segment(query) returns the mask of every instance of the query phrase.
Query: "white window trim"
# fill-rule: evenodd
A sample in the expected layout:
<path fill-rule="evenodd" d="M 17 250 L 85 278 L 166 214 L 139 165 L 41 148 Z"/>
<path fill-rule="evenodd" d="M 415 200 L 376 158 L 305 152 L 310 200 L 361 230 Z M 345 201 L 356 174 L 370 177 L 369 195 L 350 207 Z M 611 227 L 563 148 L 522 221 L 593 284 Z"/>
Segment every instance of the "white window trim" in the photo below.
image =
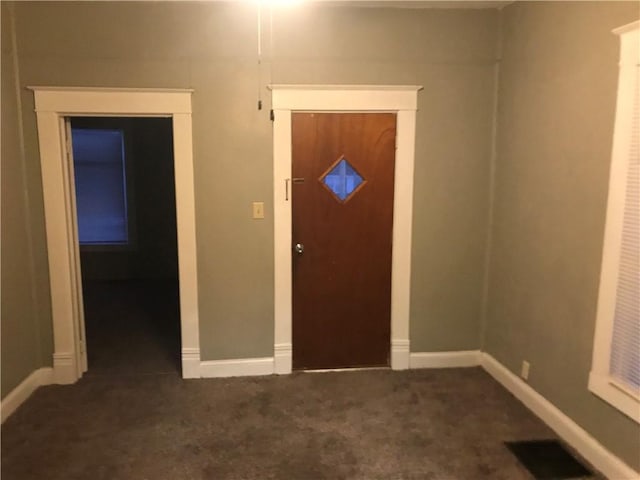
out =
<path fill-rule="evenodd" d="M 54 338 L 53 366 L 55 383 L 72 383 L 79 379 L 86 370 L 86 352 L 83 345 L 84 331 L 77 228 L 73 208 L 73 185 L 65 155 L 65 116 L 155 116 L 172 118 L 175 172 L 180 301 L 182 373 L 184 378 L 200 377 L 199 325 L 192 134 L 191 90 L 165 89 L 128 89 L 106 88 L 29 87 L 34 93 L 43 184 Z"/>
<path fill-rule="evenodd" d="M 417 93 L 422 87 L 415 86 L 323 85 L 272 85 L 272 107 L 275 115 L 273 129 L 274 147 L 274 299 L 275 313 L 274 352 L 274 371 L 280 375 L 292 372 L 292 254 L 290 185 L 287 199 L 287 182 L 291 177 L 292 156 L 291 115 L 293 111 L 334 112 L 392 112 L 397 114 L 392 261 L 391 297 L 391 367 L 396 370 L 409 369 L 409 328 L 412 213 Z"/>
<path fill-rule="evenodd" d="M 610 358 L 620 254 L 621 229 L 627 172 L 627 160 L 631 139 L 631 123 L 636 72 L 640 62 L 640 20 L 612 31 L 620 37 L 620 68 L 610 176 L 601 273 L 592 364 L 588 385 L 589 390 L 640 424 L 640 398 L 628 389 L 618 384 L 610 375 Z"/>

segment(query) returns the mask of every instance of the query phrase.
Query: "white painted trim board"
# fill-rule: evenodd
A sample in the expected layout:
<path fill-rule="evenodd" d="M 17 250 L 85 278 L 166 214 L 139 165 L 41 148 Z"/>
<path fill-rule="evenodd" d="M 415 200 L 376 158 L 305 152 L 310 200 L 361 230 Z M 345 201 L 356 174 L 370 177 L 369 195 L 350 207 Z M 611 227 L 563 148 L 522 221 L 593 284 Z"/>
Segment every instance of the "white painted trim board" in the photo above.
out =
<path fill-rule="evenodd" d="M 287 182 L 291 179 L 292 157 L 292 134 L 291 123 L 292 113 L 297 111 L 334 112 L 391 112 L 396 114 L 396 142 L 391 290 L 391 367 L 396 370 L 409 369 L 409 324 L 412 221 L 417 93 L 422 87 L 417 86 L 331 85 L 270 85 L 274 115 L 273 132 L 274 213 L 274 329 L 275 343 L 281 348 L 273 350 L 277 362 L 276 371 L 280 374 L 290 373 L 292 369 L 292 283 L 291 234 L 292 216 L 290 195 L 287 194 Z"/>
<path fill-rule="evenodd" d="M 64 118 L 68 116 L 132 116 L 140 115 L 172 118 L 177 232 L 183 378 L 192 378 L 198 376 L 200 356 L 197 263 L 191 105 L 192 90 L 169 89 L 29 87 L 34 94 L 43 185 L 53 324 L 54 348 L 53 360 L 54 376 L 57 383 L 72 383 L 82 376 L 85 369 L 82 359 L 82 339 L 84 335 L 80 314 L 82 307 L 82 292 L 78 286 L 77 247 L 75 216 L 70 206 L 73 184 L 65 156 Z"/>
<path fill-rule="evenodd" d="M 410 353 L 410 359 L 409 368 L 413 369 L 428 368 L 450 368 L 475 367 L 480 365 L 481 350 L 470 350 L 468 351 L 430 352 L 414 352 Z"/>
<path fill-rule="evenodd" d="M 628 177 L 631 171 L 634 122 L 634 97 L 639 79 L 638 59 L 640 58 L 640 21 L 613 30 L 620 33 L 620 57 L 617 96 L 606 215 L 603 244 L 591 371 L 588 384 L 589 390 L 610 404 L 636 422 L 640 424 L 640 397 L 631 389 L 619 388 L 615 384 L 615 379 L 611 374 L 611 364 L 615 314 L 618 301 L 619 275 L 625 225 L 625 211 Z"/>
<path fill-rule="evenodd" d="M 254 358 L 236 359 L 220 360 L 204 361 L 200 363 L 200 376 L 203 378 L 214 378 L 244 376 L 257 376 L 270 375 L 274 373 L 274 357 L 263 357 L 261 358 Z"/>
<path fill-rule="evenodd" d="M 53 383 L 53 368 L 46 367 L 35 370 L 28 376 L 5 397 L 0 404 L 0 415 L 2 423 L 20 407 L 32 394 L 39 387 Z"/>

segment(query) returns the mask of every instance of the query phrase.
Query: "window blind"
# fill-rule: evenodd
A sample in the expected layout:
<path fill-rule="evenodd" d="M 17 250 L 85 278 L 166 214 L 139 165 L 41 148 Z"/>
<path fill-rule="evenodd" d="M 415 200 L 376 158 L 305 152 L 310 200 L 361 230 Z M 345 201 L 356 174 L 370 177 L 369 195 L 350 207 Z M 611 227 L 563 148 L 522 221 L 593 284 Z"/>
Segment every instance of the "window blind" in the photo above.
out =
<path fill-rule="evenodd" d="M 635 68 L 635 86 L 631 127 L 631 139 L 628 159 L 619 264 L 610 361 L 610 375 L 616 380 L 637 393 L 640 393 L 640 77 L 638 68 Z"/>
<path fill-rule="evenodd" d="M 72 132 L 78 228 L 79 241 L 81 245 L 92 244 L 126 244 L 128 240 L 128 228 L 125 169 L 124 161 L 123 134 L 121 130 L 91 129 L 72 128 Z"/>

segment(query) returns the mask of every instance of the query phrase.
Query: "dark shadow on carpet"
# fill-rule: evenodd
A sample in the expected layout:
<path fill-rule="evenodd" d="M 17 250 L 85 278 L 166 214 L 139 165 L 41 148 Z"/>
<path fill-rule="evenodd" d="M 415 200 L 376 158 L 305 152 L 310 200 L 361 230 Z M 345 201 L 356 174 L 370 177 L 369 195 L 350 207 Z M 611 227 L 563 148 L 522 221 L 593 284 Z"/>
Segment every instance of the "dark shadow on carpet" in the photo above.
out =
<path fill-rule="evenodd" d="M 140 280 L 94 281 L 84 281 L 83 287 L 88 356 L 88 375 L 105 375 L 180 374 L 180 320 L 178 282 L 174 280 Z"/>

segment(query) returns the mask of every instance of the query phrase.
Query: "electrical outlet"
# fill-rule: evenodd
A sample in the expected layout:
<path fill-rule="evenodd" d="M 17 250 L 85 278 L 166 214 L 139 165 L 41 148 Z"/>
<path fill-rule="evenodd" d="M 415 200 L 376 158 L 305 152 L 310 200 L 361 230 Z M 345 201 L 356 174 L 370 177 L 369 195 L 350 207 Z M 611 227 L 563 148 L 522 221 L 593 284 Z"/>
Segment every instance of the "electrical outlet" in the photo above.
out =
<path fill-rule="evenodd" d="M 253 202 L 252 207 L 252 208 L 253 216 L 252 214 L 253 219 L 264 219 L 264 203 L 262 202 Z"/>
<path fill-rule="evenodd" d="M 527 380 L 528 380 L 530 368 L 530 364 L 527 360 L 523 360 L 521 368 L 521 372 L 520 375 L 522 379 Z"/>

